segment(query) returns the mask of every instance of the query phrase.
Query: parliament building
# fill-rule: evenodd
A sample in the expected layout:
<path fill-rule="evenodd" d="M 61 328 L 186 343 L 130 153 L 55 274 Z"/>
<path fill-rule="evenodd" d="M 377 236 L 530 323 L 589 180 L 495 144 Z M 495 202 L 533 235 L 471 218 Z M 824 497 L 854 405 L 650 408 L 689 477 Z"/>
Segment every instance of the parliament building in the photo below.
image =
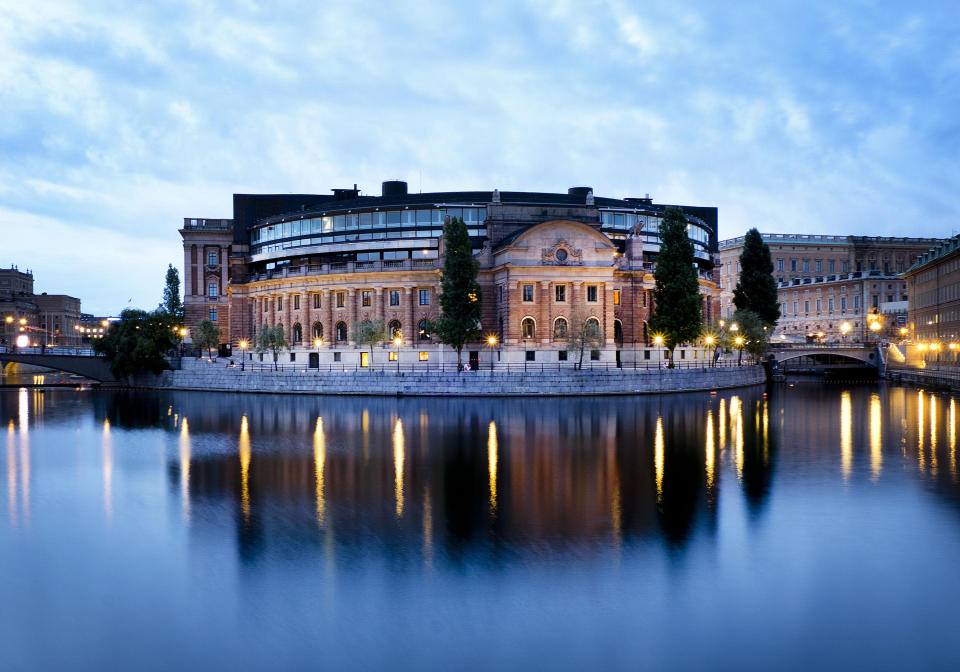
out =
<path fill-rule="evenodd" d="M 380 196 L 363 195 L 358 189 L 334 189 L 330 195 L 234 195 L 231 219 L 186 218 L 183 225 L 185 310 L 188 329 L 207 318 L 219 325 L 235 356 L 242 341 L 250 341 L 261 326 L 282 324 L 291 346 L 281 359 L 312 367 L 340 362 L 347 366 L 367 365 L 367 356 L 350 339 L 356 322 L 383 319 L 390 339 L 374 351 L 374 363 L 454 361 L 449 347 L 438 344 L 428 325 L 439 317 L 439 296 L 443 256 L 443 224 L 448 218 L 463 217 L 479 267 L 482 308 L 482 340 L 463 349 L 470 362 L 566 362 L 572 314 L 587 315 L 603 338 L 584 360 L 623 364 L 661 359 L 646 323 L 652 313 L 653 272 L 659 250 L 659 224 L 666 206 L 647 198 L 598 198 L 589 187 L 573 187 L 565 193 L 478 191 L 409 194 L 405 181 L 387 181 Z M 720 296 L 715 268 L 718 245 L 716 208 L 683 206 L 700 280 L 705 323 L 720 315 Z M 702 359 L 707 353 L 699 345 L 679 349 L 678 359 Z"/>

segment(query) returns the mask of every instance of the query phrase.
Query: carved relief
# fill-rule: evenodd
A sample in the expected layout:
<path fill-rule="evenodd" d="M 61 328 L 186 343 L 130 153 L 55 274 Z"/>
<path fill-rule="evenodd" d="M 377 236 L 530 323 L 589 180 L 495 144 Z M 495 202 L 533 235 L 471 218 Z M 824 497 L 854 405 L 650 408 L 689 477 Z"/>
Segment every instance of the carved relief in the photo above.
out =
<path fill-rule="evenodd" d="M 542 248 L 541 264 L 546 265 L 558 265 L 562 266 L 571 265 L 582 265 L 582 250 L 578 248 L 574 249 L 568 244 L 566 240 L 562 239 L 550 248 Z"/>

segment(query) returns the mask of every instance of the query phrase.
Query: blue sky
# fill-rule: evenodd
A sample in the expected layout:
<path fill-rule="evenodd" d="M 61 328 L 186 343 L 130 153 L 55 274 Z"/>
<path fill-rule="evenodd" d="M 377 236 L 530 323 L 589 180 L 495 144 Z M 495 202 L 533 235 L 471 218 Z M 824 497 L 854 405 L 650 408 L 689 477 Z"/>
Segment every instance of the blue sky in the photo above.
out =
<path fill-rule="evenodd" d="M 953 2 L 705 2 L 549 1 L 461 3 L 353 2 L 139 3 L 0 0 L 0 264 L 34 269 L 38 291 L 69 293 L 82 298 L 85 311 L 114 314 L 128 304 L 151 308 L 159 302 L 166 264 L 183 265 L 178 230 L 184 217 L 230 217 L 233 192 L 325 192 L 354 184 L 375 195 L 384 179 L 407 179 L 414 190 L 509 189 L 561 191 L 572 185 L 592 185 L 598 195 L 618 197 L 650 194 L 656 201 L 719 206 L 722 238 L 739 235 L 753 225 L 764 231 L 947 236 L 960 231 L 960 13 Z"/>

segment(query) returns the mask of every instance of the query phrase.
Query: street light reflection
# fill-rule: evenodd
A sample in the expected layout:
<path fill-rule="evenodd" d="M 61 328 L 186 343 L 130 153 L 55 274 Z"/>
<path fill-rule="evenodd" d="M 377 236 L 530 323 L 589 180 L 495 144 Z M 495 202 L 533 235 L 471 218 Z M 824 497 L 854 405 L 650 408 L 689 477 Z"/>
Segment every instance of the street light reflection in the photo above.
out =
<path fill-rule="evenodd" d="M 844 480 L 848 479 L 850 475 L 852 464 L 852 419 L 851 396 L 849 391 L 845 391 L 841 393 L 840 426 L 841 470 Z"/>
<path fill-rule="evenodd" d="M 395 471 L 395 488 L 396 516 L 399 518 L 403 516 L 404 503 L 403 480 L 404 471 L 405 451 L 402 421 L 398 417 L 394 426 L 393 438 L 394 463 Z"/>
<path fill-rule="evenodd" d="M 316 504 L 317 521 L 320 528 L 323 528 L 325 524 L 325 513 L 324 474 L 326 458 L 326 444 L 322 418 L 318 416 L 317 418 L 313 441 L 314 446 Z"/>
<path fill-rule="evenodd" d="M 878 394 L 871 394 L 870 401 L 870 447 L 872 480 L 877 481 L 880 476 L 882 468 L 882 413 L 881 409 L 880 398 Z"/>

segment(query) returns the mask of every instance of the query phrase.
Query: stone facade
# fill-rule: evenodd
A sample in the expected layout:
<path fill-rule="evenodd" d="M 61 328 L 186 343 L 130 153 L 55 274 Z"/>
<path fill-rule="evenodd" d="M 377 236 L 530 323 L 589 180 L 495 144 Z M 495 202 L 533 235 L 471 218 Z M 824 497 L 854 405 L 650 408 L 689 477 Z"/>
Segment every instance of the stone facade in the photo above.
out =
<path fill-rule="evenodd" d="M 184 270 L 183 279 L 185 324 L 194 326 L 204 319 L 209 319 L 219 327 L 226 336 L 230 331 L 229 273 L 232 250 L 232 230 L 230 220 L 185 218 L 183 227 L 180 231 L 184 244 Z"/>
<path fill-rule="evenodd" d="M 0 270 L 0 345 L 13 346 L 20 335 L 27 335 L 30 344 L 53 346 L 76 346 L 81 344 L 82 339 L 79 329 L 81 318 L 81 301 L 77 298 L 60 294 L 34 293 L 34 278 L 31 272 L 12 268 Z"/>
<path fill-rule="evenodd" d="M 942 350 L 936 358 L 957 361 L 960 357 L 960 271 L 960 237 L 954 237 L 943 242 L 920 257 L 917 261 L 905 274 L 910 296 L 908 322 L 909 337 L 915 344 L 936 346 Z"/>

